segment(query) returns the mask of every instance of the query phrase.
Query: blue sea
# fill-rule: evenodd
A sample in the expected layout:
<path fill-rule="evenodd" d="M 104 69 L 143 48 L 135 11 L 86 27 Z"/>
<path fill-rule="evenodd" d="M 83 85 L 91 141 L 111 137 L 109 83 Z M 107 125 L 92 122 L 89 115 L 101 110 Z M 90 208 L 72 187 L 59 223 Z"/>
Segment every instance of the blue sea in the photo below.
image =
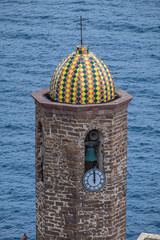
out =
<path fill-rule="evenodd" d="M 0 240 L 19 240 L 26 231 L 29 240 L 35 240 L 36 233 L 35 226 L 35 105 L 30 93 L 42 88 L 49 86 L 53 71 L 62 59 L 74 51 L 76 46 L 80 44 L 80 28 L 74 20 L 78 20 L 80 16 L 87 18 L 83 32 L 83 43 L 89 46 L 89 49 L 102 59 L 108 66 L 114 78 L 115 86 L 123 89 L 134 97 L 128 108 L 128 169 L 127 192 L 127 240 L 136 240 L 141 232 L 160 234 L 160 100 L 160 0 L 84 0 L 0 0 Z"/>

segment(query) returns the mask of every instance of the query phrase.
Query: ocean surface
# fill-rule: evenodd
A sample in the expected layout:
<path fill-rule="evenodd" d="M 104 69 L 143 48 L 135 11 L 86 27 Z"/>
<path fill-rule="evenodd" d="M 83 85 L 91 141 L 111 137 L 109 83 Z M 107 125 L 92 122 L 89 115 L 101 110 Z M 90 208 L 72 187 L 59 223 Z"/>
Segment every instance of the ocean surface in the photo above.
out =
<path fill-rule="evenodd" d="M 35 240 L 35 137 L 35 105 L 30 93 L 40 89 L 49 86 L 53 71 L 62 59 L 75 50 L 76 45 L 80 45 L 80 32 L 79 27 L 74 21 L 81 16 L 90 19 L 85 24 L 85 28 L 83 32 L 83 42 L 106 63 L 111 71 L 117 88 L 122 88 L 134 97 L 128 108 L 128 170 L 127 193 L 127 240 L 136 240 L 141 232 L 160 234 L 160 100 L 160 0 L 88 0 L 84 1 L 68 0 L 0 0 L 0 240 L 18 240 L 26 232 L 29 240 Z"/>

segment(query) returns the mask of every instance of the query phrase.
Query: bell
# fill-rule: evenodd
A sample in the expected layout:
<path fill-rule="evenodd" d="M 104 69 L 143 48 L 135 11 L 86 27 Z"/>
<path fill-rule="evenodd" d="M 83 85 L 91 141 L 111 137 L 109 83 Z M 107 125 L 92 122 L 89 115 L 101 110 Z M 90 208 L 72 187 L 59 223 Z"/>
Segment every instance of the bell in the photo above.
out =
<path fill-rule="evenodd" d="M 91 140 L 94 141 L 96 141 L 99 137 L 99 135 L 97 131 L 96 130 L 92 130 L 89 135 Z"/>
<path fill-rule="evenodd" d="M 97 156 L 96 158 L 95 152 L 93 147 L 89 147 L 91 148 L 87 148 L 87 152 L 85 157 L 85 161 L 89 161 L 92 162 L 97 161 Z"/>

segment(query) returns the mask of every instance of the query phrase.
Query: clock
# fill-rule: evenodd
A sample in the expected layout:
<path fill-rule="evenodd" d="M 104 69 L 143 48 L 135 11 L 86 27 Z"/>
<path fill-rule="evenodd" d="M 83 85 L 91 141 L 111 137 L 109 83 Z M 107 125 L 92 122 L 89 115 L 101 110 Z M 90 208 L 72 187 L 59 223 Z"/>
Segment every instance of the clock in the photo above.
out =
<path fill-rule="evenodd" d="M 106 178 L 104 172 L 99 169 L 95 167 L 91 169 L 86 172 L 83 177 L 83 186 L 84 186 L 86 190 L 93 192 L 99 191 L 104 185 L 106 181 Z"/>

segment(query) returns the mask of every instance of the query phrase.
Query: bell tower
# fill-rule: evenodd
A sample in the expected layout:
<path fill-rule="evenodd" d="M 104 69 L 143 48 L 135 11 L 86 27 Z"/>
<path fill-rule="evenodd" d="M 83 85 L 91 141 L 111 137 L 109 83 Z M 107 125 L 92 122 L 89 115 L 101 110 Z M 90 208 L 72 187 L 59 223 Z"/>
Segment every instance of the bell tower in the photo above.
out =
<path fill-rule="evenodd" d="M 130 95 L 121 89 L 115 89 L 111 73 L 105 63 L 93 53 L 89 51 L 87 46 L 78 46 L 75 51 L 63 60 L 54 71 L 50 85 L 50 88 L 48 87 L 32 93 L 36 106 L 36 240 L 43 240 L 126 240 L 126 187 L 127 165 L 127 107 L 132 98 Z"/>

